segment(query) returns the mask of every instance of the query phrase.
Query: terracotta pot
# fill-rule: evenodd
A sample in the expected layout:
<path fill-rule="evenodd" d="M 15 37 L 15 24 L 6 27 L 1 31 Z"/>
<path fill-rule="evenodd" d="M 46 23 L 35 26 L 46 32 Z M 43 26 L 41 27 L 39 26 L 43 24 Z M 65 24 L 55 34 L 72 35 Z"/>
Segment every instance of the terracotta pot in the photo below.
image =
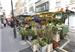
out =
<path fill-rule="evenodd" d="M 59 43 L 55 41 L 53 41 L 53 48 L 55 48 L 59 47 Z"/>
<path fill-rule="evenodd" d="M 54 35 L 53 40 L 57 42 L 61 41 L 60 40 L 60 36 L 61 35 L 58 34 Z"/>

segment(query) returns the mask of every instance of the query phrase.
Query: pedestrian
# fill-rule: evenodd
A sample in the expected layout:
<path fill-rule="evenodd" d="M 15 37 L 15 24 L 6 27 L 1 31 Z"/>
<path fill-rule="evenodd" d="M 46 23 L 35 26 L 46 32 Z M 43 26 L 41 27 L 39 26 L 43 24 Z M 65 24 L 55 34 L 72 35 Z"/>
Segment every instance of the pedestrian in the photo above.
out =
<path fill-rule="evenodd" d="M 4 20 L 3 25 L 4 23 L 4 27 L 6 27 L 6 20 Z"/>

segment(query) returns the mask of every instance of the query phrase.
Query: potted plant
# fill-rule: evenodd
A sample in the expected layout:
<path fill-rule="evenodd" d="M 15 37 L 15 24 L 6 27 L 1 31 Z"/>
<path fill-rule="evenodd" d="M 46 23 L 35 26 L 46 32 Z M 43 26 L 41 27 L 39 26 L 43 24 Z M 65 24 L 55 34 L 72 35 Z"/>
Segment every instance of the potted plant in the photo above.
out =
<path fill-rule="evenodd" d="M 67 34 L 69 31 L 67 26 L 63 26 L 61 31 L 60 32 L 60 37 L 61 41 L 62 39 L 66 39 L 64 38 L 68 35 Z"/>
<path fill-rule="evenodd" d="M 52 52 L 53 50 L 53 45 L 52 41 L 53 35 L 51 31 L 52 30 L 48 28 L 48 30 L 46 30 L 46 33 L 44 41 L 45 40 L 47 44 L 47 52 Z"/>
<path fill-rule="evenodd" d="M 59 44 L 58 43 L 58 42 L 60 39 L 60 35 L 58 34 L 58 30 L 57 26 L 56 26 L 52 23 L 48 25 L 48 29 L 49 29 L 47 33 L 48 33 L 48 37 L 49 39 L 50 37 L 53 44 L 54 49 L 55 48 L 58 47 Z M 57 43 L 55 43 L 53 42 L 57 42 Z M 55 46 L 56 45 L 58 46 Z"/>
<path fill-rule="evenodd" d="M 43 36 L 43 31 L 45 30 L 41 29 L 38 29 L 37 32 L 37 36 L 40 38 L 44 37 Z"/>
<path fill-rule="evenodd" d="M 32 41 L 32 48 L 33 52 L 34 52 L 38 51 L 39 47 L 39 44 L 37 39 L 36 39 Z"/>
<path fill-rule="evenodd" d="M 43 38 L 43 40 L 47 43 L 46 46 L 46 52 L 52 52 L 53 50 L 53 46 L 51 38 L 47 37 Z"/>
<path fill-rule="evenodd" d="M 26 30 L 28 31 L 28 40 L 30 41 L 35 37 L 35 33 L 34 30 L 30 29 Z"/>
<path fill-rule="evenodd" d="M 25 36 L 27 36 L 27 31 L 23 28 L 21 28 L 19 32 L 21 36 L 22 40 L 25 40 Z"/>
<path fill-rule="evenodd" d="M 57 26 L 54 26 L 52 29 L 54 37 L 53 38 L 54 41 L 59 42 L 60 40 L 60 36 Z"/>
<path fill-rule="evenodd" d="M 47 44 L 45 40 L 43 39 L 39 39 L 40 51 L 41 52 L 46 52 L 47 48 Z"/>

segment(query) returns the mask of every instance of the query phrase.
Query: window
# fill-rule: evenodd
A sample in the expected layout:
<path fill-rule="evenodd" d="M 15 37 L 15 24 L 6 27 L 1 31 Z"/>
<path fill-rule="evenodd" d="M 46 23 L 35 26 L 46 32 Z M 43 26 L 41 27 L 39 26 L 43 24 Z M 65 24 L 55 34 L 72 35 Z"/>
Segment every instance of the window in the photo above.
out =
<path fill-rule="evenodd" d="M 71 0 L 71 3 L 75 3 L 75 0 Z"/>
<path fill-rule="evenodd" d="M 31 11 L 34 12 L 34 10 L 33 6 L 29 8 L 30 13 Z"/>
<path fill-rule="evenodd" d="M 56 7 L 58 7 L 56 8 L 61 7 L 61 2 L 59 1 L 60 2 L 56 2 Z"/>
<path fill-rule="evenodd" d="M 36 6 L 36 12 L 41 12 L 50 10 L 49 9 L 49 2 L 46 2 L 40 5 Z"/>

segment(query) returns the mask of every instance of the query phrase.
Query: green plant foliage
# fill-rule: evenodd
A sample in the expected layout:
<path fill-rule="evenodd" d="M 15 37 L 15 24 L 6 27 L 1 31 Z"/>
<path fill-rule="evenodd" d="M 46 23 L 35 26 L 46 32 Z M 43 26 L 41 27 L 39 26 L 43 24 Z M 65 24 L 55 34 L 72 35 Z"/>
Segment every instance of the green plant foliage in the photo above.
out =
<path fill-rule="evenodd" d="M 52 29 L 53 34 L 56 34 L 58 30 L 57 26 L 54 26 Z"/>
<path fill-rule="evenodd" d="M 52 43 L 51 42 L 51 38 L 46 37 L 45 36 L 42 40 L 46 42 L 48 44 Z"/>
<path fill-rule="evenodd" d="M 24 36 L 28 35 L 28 32 L 23 28 L 21 28 L 19 32 L 21 36 L 22 35 Z"/>
<path fill-rule="evenodd" d="M 32 44 L 38 44 L 39 43 L 38 39 L 36 39 L 32 41 Z"/>
<path fill-rule="evenodd" d="M 39 41 L 39 45 L 42 47 L 48 44 L 47 43 L 45 40 L 41 39 Z"/>
<path fill-rule="evenodd" d="M 25 30 L 23 27 L 22 27 L 19 32 L 21 35 L 29 35 L 34 36 L 35 34 L 34 30 L 30 29 Z"/>
<path fill-rule="evenodd" d="M 34 30 L 30 29 L 28 30 L 26 31 L 28 31 L 28 35 L 35 36 L 35 34 Z"/>

